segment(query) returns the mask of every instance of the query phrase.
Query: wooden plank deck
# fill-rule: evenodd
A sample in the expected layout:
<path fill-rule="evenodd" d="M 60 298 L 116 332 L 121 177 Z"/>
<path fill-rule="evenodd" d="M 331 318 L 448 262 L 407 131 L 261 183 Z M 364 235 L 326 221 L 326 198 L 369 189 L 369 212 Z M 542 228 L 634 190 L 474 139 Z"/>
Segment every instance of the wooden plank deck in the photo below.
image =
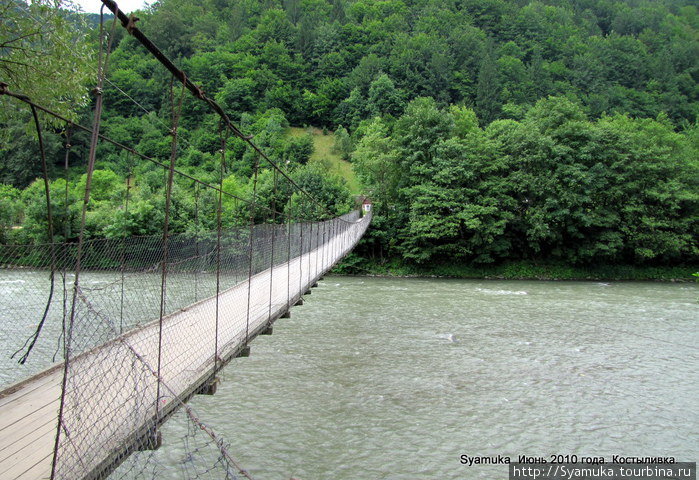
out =
<path fill-rule="evenodd" d="M 214 345 L 216 338 L 216 297 L 208 298 L 165 317 L 163 322 L 161 368 L 160 415 L 156 411 L 157 378 L 154 374 L 158 360 L 158 321 L 119 337 L 72 359 L 67 378 L 64 419 L 55 478 L 75 479 L 88 478 L 110 471 L 144 434 L 174 411 L 203 385 L 230 359 L 235 357 L 246 345 L 246 334 L 251 340 L 285 312 L 328 270 L 354 246 L 366 229 L 370 219 L 365 217 L 317 249 L 260 273 L 219 294 L 218 355 L 221 361 L 215 362 Z M 64 367 L 60 364 L 0 392 L 0 479 L 50 479 Z"/>

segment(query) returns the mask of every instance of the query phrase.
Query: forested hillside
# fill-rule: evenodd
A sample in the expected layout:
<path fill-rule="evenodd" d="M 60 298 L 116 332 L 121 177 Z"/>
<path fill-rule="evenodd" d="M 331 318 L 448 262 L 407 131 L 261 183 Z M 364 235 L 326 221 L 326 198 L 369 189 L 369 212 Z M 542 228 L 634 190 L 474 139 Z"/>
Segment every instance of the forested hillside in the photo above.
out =
<path fill-rule="evenodd" d="M 447 261 L 478 265 L 526 260 L 581 265 L 605 264 L 670 265 L 697 262 L 699 154 L 699 10 L 692 0 L 552 0 L 548 1 L 488 0 L 284 0 L 282 4 L 250 0 L 162 0 L 140 16 L 139 27 L 278 161 L 287 164 L 296 180 L 339 214 L 353 206 L 344 179 L 329 174 L 323 162 L 314 158 L 312 137 L 291 135 L 289 126 L 312 126 L 334 134 L 337 154 L 352 162 L 363 191 L 374 200 L 376 215 L 372 229 L 358 251 L 365 261 L 428 265 Z M 169 77 L 135 40 L 118 27 L 105 93 L 104 133 L 150 157 L 169 157 Z M 156 233 L 162 222 L 162 171 L 102 144 L 97 174 L 98 184 L 88 226 L 93 237 Z M 40 171 L 34 139 L 21 134 L 29 117 L 20 111 L 1 118 L 5 133 L 0 151 L 1 210 L 0 241 L 43 241 Z M 212 182 L 219 181 L 217 120 L 193 97 L 184 99 L 179 167 Z M 46 137 L 56 191 L 69 187 L 69 216 L 57 222 L 57 235 L 75 231 L 84 163 L 84 136 L 74 134 L 69 175 L 62 173 L 64 133 L 55 124 Z M 200 198 L 193 184 L 180 184 L 175 191 L 175 229 L 182 231 L 213 226 L 213 202 Z M 241 142 L 230 142 L 224 188 L 248 196 L 254 156 Z M 262 171 L 260 201 L 273 202 L 271 173 Z M 227 205 L 227 225 L 243 220 L 235 205 Z M 133 204 L 128 213 L 121 209 L 129 176 Z M 89 108 L 76 108 L 83 124 L 89 124 Z M 57 211 L 66 211 L 63 199 L 56 197 Z"/>

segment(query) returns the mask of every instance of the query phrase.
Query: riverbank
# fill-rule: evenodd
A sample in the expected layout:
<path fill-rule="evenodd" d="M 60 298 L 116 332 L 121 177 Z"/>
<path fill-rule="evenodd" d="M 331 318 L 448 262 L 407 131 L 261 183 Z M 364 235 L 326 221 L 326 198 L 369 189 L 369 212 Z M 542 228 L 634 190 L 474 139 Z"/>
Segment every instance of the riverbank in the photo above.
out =
<path fill-rule="evenodd" d="M 410 277 L 515 280 L 572 280 L 621 281 L 648 281 L 693 282 L 699 277 L 692 275 L 699 271 L 699 266 L 652 267 L 648 266 L 613 265 L 581 267 L 553 264 L 545 264 L 529 262 L 515 262 L 498 265 L 476 266 L 453 264 L 438 264 L 421 267 L 407 264 L 394 260 L 382 264 L 365 260 L 355 255 L 351 254 L 333 269 L 332 273 L 340 275 L 359 275 L 389 277 Z"/>

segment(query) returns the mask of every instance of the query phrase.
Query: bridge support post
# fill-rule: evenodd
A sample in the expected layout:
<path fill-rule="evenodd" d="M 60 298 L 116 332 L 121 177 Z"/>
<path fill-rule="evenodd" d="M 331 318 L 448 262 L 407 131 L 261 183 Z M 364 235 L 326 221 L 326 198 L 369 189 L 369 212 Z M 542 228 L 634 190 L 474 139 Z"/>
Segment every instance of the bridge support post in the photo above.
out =
<path fill-rule="evenodd" d="M 281 318 L 291 318 L 291 314 L 290 310 L 285 311 L 280 317 Z"/>
<path fill-rule="evenodd" d="M 195 393 L 202 395 L 214 395 L 217 390 L 217 386 L 220 382 L 220 379 L 218 377 L 214 377 L 210 382 L 206 383 L 199 388 Z"/>
<path fill-rule="evenodd" d="M 249 357 L 250 355 L 250 346 L 246 345 L 246 346 L 242 348 L 240 352 L 235 356 L 239 358 L 242 357 Z"/>
<path fill-rule="evenodd" d="M 312 293 L 310 288 L 303 294 L 306 295 L 310 295 Z"/>
<path fill-rule="evenodd" d="M 305 303 L 304 302 L 302 298 L 299 298 L 297 302 L 293 305 L 296 306 L 301 306 Z"/>
<path fill-rule="evenodd" d="M 262 330 L 260 333 L 260 335 L 272 335 L 273 333 L 273 327 L 272 325 L 268 325 L 266 329 Z"/>
<path fill-rule="evenodd" d="M 153 451 L 159 449 L 162 445 L 162 433 L 158 430 L 152 430 L 143 437 L 139 443 L 136 449 L 138 451 Z"/>
<path fill-rule="evenodd" d="M 315 282 L 310 286 L 313 288 L 314 288 L 318 287 L 318 283 L 316 282 Z M 310 289 L 309 292 L 310 294 Z"/>

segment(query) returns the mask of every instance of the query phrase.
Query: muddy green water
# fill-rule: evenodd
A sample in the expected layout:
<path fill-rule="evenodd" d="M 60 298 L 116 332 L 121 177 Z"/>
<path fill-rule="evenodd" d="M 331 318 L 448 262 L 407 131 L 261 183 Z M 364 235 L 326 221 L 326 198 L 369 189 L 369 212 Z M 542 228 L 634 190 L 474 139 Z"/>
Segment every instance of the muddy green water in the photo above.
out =
<path fill-rule="evenodd" d="M 463 466 L 460 456 L 497 456 L 572 454 L 580 456 L 671 456 L 684 461 L 699 461 L 699 288 L 696 284 L 491 281 L 327 277 L 306 299 L 306 305 L 293 308 L 291 318 L 277 321 L 273 336 L 257 338 L 252 344 L 252 357 L 233 361 L 224 371 L 216 396 L 196 396 L 191 402 L 198 415 L 230 444 L 229 450 L 259 480 L 312 480 L 507 479 L 507 466 Z M 179 415 L 163 427 L 163 447 L 133 472 L 152 472 L 142 478 L 182 478 L 196 452 L 186 438 L 189 426 Z M 4 317 L 4 348 L 25 338 L 24 328 Z M 5 384 L 21 375 L 14 363 L 2 359 Z M 18 278 L 6 276 L 1 286 L 7 296 L 21 284 Z M 143 281 L 126 294 L 134 299 L 143 294 Z M 216 470 L 199 478 L 222 478 Z M 54 342 L 46 341 L 46 352 L 55 351 Z M 104 281 L 97 274 L 88 281 Z"/>
<path fill-rule="evenodd" d="M 699 327 L 698 287 L 691 284 L 480 281 L 327 277 L 303 305 L 292 310 L 292 318 L 277 321 L 274 336 L 255 339 L 251 358 L 235 360 L 225 371 L 216 396 L 195 398 L 191 403 L 203 419 L 230 442 L 230 451 L 259 479 L 443 479 L 507 479 L 507 466 L 463 466 L 460 455 L 538 455 L 567 454 L 603 456 L 610 462 L 612 455 L 673 456 L 686 462 L 699 460 Z M 182 459 L 185 450 L 176 435 L 185 431 L 184 423 L 173 422 L 166 427 L 163 457 Z"/>

